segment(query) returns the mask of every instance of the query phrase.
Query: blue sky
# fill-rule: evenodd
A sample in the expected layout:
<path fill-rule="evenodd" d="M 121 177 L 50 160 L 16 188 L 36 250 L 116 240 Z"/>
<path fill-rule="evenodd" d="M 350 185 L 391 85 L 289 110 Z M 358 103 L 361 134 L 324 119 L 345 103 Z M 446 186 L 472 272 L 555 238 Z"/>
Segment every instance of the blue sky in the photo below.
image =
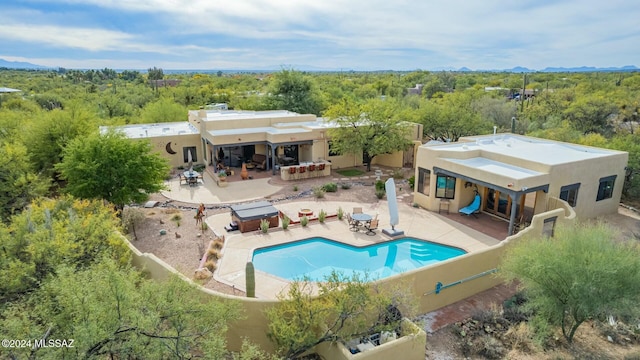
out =
<path fill-rule="evenodd" d="M 320 69 L 367 70 L 387 69 L 398 70 L 432 70 L 444 68 L 503 69 L 521 66 L 531 68 L 593 66 L 599 67 L 640 65 L 640 0 L 394 0 L 57 0 L 3 0 L 0 4 L 0 58 L 11 61 L 24 61 L 52 67 L 81 68 L 145 69 L 155 66 L 165 69 L 203 69 L 214 70 L 253 69 L 308 66 Z"/>

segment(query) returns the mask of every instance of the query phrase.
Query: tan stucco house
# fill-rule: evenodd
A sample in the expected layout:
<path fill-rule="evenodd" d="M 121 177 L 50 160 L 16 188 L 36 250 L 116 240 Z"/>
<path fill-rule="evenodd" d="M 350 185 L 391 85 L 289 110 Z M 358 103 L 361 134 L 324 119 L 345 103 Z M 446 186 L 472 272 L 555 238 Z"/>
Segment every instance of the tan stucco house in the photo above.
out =
<path fill-rule="evenodd" d="M 172 167 L 186 166 L 191 151 L 193 162 L 213 166 L 221 162 L 227 167 L 238 168 L 245 162 L 253 161 L 264 170 L 268 170 L 276 174 L 284 167 L 317 162 L 325 162 L 327 175 L 331 169 L 351 167 L 364 165 L 362 156 L 334 154 L 331 150 L 331 143 L 327 132 L 334 124 L 310 114 L 300 114 L 284 110 L 264 111 L 243 111 L 220 109 L 202 109 L 189 111 L 187 122 L 130 125 L 117 127 L 116 130 L 124 132 L 128 138 L 150 140 L 155 150 L 168 159 Z M 372 163 L 392 167 L 412 167 L 415 149 L 411 148 L 404 151 L 376 156 Z M 413 124 L 411 140 L 419 144 L 422 131 L 419 124 Z"/>
<path fill-rule="evenodd" d="M 616 212 L 620 200 L 629 153 L 510 134 L 489 135 L 465 137 L 454 143 L 424 144 L 418 148 L 416 158 L 414 201 L 420 206 L 433 211 L 439 211 L 444 206 L 451 212 L 456 212 L 472 203 L 476 194 L 480 195 L 481 202 L 478 211 L 509 223 L 509 234 L 513 233 L 515 224 L 529 221 L 534 215 L 555 207 L 551 202 L 553 198 L 562 199 L 572 206 L 578 218 L 589 218 Z"/>

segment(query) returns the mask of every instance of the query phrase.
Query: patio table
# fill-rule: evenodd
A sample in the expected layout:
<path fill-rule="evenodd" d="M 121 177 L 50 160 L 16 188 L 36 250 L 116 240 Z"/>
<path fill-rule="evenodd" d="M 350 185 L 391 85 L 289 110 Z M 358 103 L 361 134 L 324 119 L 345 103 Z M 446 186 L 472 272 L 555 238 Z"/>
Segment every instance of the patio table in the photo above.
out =
<path fill-rule="evenodd" d="M 190 171 L 186 170 L 188 171 L 183 172 L 183 175 L 186 180 L 186 183 L 190 185 L 197 185 L 197 180 L 200 176 L 200 173 L 196 171 Z"/>
<path fill-rule="evenodd" d="M 356 213 L 351 215 L 351 218 L 356 221 L 356 225 L 355 227 L 356 231 L 359 231 L 359 228 L 364 225 L 363 224 L 371 221 L 372 220 L 372 216 L 368 214 L 364 213 Z"/>

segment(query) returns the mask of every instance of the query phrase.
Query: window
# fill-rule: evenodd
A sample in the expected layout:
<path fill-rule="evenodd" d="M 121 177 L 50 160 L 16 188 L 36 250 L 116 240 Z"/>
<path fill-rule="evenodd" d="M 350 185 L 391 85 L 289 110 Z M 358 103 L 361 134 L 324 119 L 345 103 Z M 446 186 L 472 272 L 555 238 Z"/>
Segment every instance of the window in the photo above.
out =
<path fill-rule="evenodd" d="M 544 219 L 542 232 L 543 236 L 548 237 L 553 237 L 554 235 L 554 230 L 557 219 L 557 216 L 556 216 Z"/>
<path fill-rule="evenodd" d="M 605 177 L 599 180 L 599 184 L 597 196 L 596 201 L 608 199 L 612 197 L 613 195 L 614 184 L 616 179 L 616 175 Z"/>
<path fill-rule="evenodd" d="M 562 186 L 560 192 L 560 199 L 564 200 L 570 205 L 575 208 L 577 201 L 578 191 L 580 186 L 580 182 L 575 184 L 567 185 L 566 186 Z"/>
<path fill-rule="evenodd" d="M 183 162 L 188 163 L 189 161 L 189 153 L 191 153 L 192 160 L 194 163 L 197 162 L 197 153 L 195 145 L 194 147 L 183 147 Z"/>
<path fill-rule="evenodd" d="M 436 185 L 436 197 L 438 198 L 453 199 L 455 194 L 455 190 L 456 178 L 454 177 L 442 175 L 438 175 Z"/>
<path fill-rule="evenodd" d="M 430 186 L 430 179 L 431 171 L 423 168 L 418 167 L 418 183 L 417 192 L 429 196 Z"/>

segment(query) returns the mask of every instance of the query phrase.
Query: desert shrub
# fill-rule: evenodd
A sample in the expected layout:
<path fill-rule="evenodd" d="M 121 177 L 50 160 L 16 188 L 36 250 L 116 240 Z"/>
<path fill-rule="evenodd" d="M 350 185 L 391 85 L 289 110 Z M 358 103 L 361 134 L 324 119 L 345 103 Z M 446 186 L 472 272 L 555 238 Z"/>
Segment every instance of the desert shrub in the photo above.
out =
<path fill-rule="evenodd" d="M 325 192 L 324 188 L 322 186 L 318 186 L 313 188 L 313 193 L 316 198 L 324 198 Z"/>
<path fill-rule="evenodd" d="M 341 183 L 341 188 L 347 190 L 345 189 L 350 189 L 351 187 L 351 183 L 348 183 L 344 182 L 346 183 Z"/>
<path fill-rule="evenodd" d="M 536 351 L 537 347 L 535 341 L 533 330 L 526 322 L 521 322 L 516 325 L 510 327 L 504 336 L 504 340 L 509 343 L 512 349 L 516 349 L 522 351 L 526 353 L 530 353 Z"/>
<path fill-rule="evenodd" d="M 181 214 L 177 213 L 176 213 L 169 219 L 175 222 L 177 227 L 180 227 L 181 222 L 182 218 Z"/>
<path fill-rule="evenodd" d="M 265 219 L 262 219 L 260 222 L 260 228 L 262 232 L 263 233 L 267 233 L 270 225 L 269 221 Z"/>
<path fill-rule="evenodd" d="M 403 179 L 404 177 L 404 173 L 403 169 L 399 168 L 395 168 L 392 173 L 392 177 L 395 179 Z"/>
<path fill-rule="evenodd" d="M 224 243 L 221 239 L 217 239 L 213 242 L 212 246 L 214 249 L 218 249 L 219 250 L 223 248 Z"/>
<path fill-rule="evenodd" d="M 216 270 L 217 266 L 215 262 L 215 261 L 210 260 L 205 263 L 205 266 L 209 271 L 214 272 Z"/>
<path fill-rule="evenodd" d="M 503 359 L 505 354 L 506 354 L 506 350 L 501 342 L 497 339 L 492 336 L 486 335 L 474 342 L 475 348 L 475 353 L 483 356 L 487 359 Z"/>
<path fill-rule="evenodd" d="M 380 191 L 386 191 L 385 187 L 385 183 L 381 180 L 377 180 L 375 184 L 375 187 L 376 191 L 382 190 Z"/>
<path fill-rule="evenodd" d="M 298 186 L 296 185 L 293 186 L 293 191 L 296 192 L 299 190 Z"/>
<path fill-rule="evenodd" d="M 301 225 L 302 227 L 306 227 L 308 224 L 309 220 L 307 216 L 303 216 L 300 220 Z"/>
<path fill-rule="evenodd" d="M 207 253 L 207 259 L 210 260 L 216 260 L 220 259 L 221 255 L 218 249 L 212 248 L 210 248 Z"/>
<path fill-rule="evenodd" d="M 320 223 L 324 223 L 325 219 L 326 219 L 327 213 L 322 209 L 321 209 L 318 216 L 318 220 Z"/>
<path fill-rule="evenodd" d="M 409 186 L 410 184 L 411 189 L 414 189 L 415 181 L 415 176 L 411 176 L 408 180 Z"/>
<path fill-rule="evenodd" d="M 282 219 L 282 227 L 285 231 L 287 229 L 290 224 L 290 218 L 288 216 L 284 215 Z"/>
<path fill-rule="evenodd" d="M 322 188 L 323 188 L 324 191 L 329 192 L 337 192 L 338 187 L 336 183 L 330 182 L 331 183 L 324 184 Z"/>
<path fill-rule="evenodd" d="M 382 199 L 385 195 L 387 193 L 383 190 L 377 190 L 376 189 L 375 194 L 378 199 Z"/>
<path fill-rule="evenodd" d="M 344 216 L 344 211 L 340 206 L 337 210 L 337 216 L 338 220 L 342 220 Z"/>

